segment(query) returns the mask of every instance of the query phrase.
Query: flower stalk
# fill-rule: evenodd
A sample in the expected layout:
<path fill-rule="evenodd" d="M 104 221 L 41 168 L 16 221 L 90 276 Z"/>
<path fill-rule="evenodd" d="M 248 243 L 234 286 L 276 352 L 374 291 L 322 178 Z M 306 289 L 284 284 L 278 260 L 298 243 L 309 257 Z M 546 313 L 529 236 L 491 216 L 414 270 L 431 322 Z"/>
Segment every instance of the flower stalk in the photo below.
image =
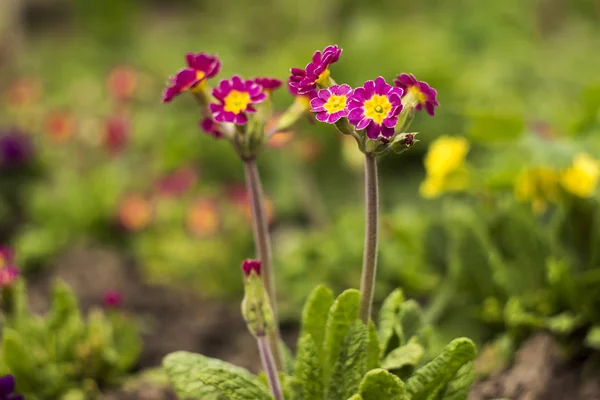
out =
<path fill-rule="evenodd" d="M 270 340 L 265 336 L 257 337 L 257 341 L 262 365 L 265 372 L 270 390 L 275 400 L 284 400 L 283 394 L 277 370 L 276 362 L 272 350 Z"/>
<path fill-rule="evenodd" d="M 273 301 L 271 305 L 273 311 L 274 321 L 274 329 L 269 335 L 269 339 L 276 366 L 278 370 L 283 370 L 283 362 L 280 349 L 280 337 L 277 314 L 275 282 L 272 267 L 272 258 L 270 238 L 268 230 L 268 225 L 265 208 L 264 196 L 258 170 L 254 159 L 249 159 L 244 161 L 247 189 L 250 197 L 254 239 L 257 257 L 261 262 L 261 267 L 262 271 L 261 275 L 265 289 L 268 295 Z"/>
<path fill-rule="evenodd" d="M 368 324 L 370 320 L 376 279 L 377 263 L 378 239 L 378 192 L 377 161 L 375 155 L 366 152 L 365 157 L 365 213 L 366 220 L 365 227 L 365 237 L 363 259 L 363 264 L 360 289 L 361 293 L 359 316 L 364 323 Z"/>

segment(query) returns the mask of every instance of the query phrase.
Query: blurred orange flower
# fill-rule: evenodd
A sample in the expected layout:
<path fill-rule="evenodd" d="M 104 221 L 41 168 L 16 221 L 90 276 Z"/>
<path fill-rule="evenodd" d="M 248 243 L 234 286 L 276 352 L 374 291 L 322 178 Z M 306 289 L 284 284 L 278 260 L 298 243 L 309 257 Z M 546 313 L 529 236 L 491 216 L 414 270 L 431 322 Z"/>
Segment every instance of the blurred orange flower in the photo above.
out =
<path fill-rule="evenodd" d="M 287 131 L 281 131 L 277 132 L 271 136 L 268 140 L 267 145 L 272 148 L 281 148 L 285 146 L 292 141 L 294 135 L 294 131 L 289 130 Z M 277 125 L 279 115 L 275 115 L 270 119 L 265 128 L 265 131 L 268 132 L 273 129 Z"/>
<path fill-rule="evenodd" d="M 298 142 L 295 147 L 295 151 L 297 155 L 301 160 L 306 161 L 310 161 L 314 160 L 319 157 L 322 152 L 322 145 L 317 139 L 313 138 L 306 138 Z"/>
<path fill-rule="evenodd" d="M 40 99 L 42 94 L 42 86 L 38 78 L 24 77 L 12 83 L 3 95 L 4 100 L 9 106 L 16 107 L 25 107 L 30 105 Z"/>
<path fill-rule="evenodd" d="M 153 215 L 153 205 L 146 197 L 140 194 L 130 194 L 121 200 L 118 210 L 118 216 L 120 224 L 126 229 L 130 231 L 138 231 L 147 227 L 151 222 Z"/>
<path fill-rule="evenodd" d="M 113 98 L 120 101 L 127 100 L 133 97 L 138 85 L 138 72 L 133 67 L 125 65 L 119 66 L 112 69 L 108 76 L 107 81 L 108 91 Z"/>
<path fill-rule="evenodd" d="M 75 130 L 75 119 L 73 115 L 65 111 L 56 111 L 49 114 L 46 119 L 46 130 L 52 141 L 59 143 L 67 141 L 73 134 Z"/>
<path fill-rule="evenodd" d="M 199 199 L 193 203 L 187 211 L 186 220 L 186 224 L 189 231 L 192 235 L 202 237 L 212 236 L 218 231 L 221 224 L 221 219 L 217 205 L 215 201 L 210 199 Z"/>

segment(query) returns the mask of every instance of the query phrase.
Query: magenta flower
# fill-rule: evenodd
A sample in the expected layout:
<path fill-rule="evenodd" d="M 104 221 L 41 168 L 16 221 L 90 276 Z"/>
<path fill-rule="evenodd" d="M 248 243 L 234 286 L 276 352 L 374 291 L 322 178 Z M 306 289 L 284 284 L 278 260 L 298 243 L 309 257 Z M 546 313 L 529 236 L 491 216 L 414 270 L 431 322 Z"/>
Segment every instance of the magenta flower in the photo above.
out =
<path fill-rule="evenodd" d="M 407 103 L 414 102 L 416 110 L 420 111 L 424 106 L 426 111 L 429 115 L 434 116 L 434 107 L 439 105 L 436 99 L 437 94 L 436 90 L 432 88 L 425 82 L 421 81 L 417 81 L 415 77 L 411 74 L 402 73 L 402 74 L 398 75 L 394 82 L 395 86 L 403 89 L 404 92 L 403 97 L 406 99 Z"/>
<path fill-rule="evenodd" d="M 120 307 L 121 306 L 123 297 L 120 291 L 116 290 L 108 290 L 104 292 L 103 299 L 103 303 L 106 308 L 108 308 L 115 309 Z"/>
<path fill-rule="evenodd" d="M 340 118 L 348 116 L 348 101 L 352 93 L 352 88 L 348 85 L 345 84 L 341 85 L 335 85 L 328 88 L 319 90 L 316 97 L 313 98 L 310 102 L 312 112 L 316 113 L 317 120 L 331 124 L 337 122 Z"/>
<path fill-rule="evenodd" d="M 246 278 L 247 277 L 254 271 L 259 277 L 260 275 L 261 265 L 261 261 L 259 260 L 254 260 L 248 259 L 243 261 L 242 265 L 242 269 Z"/>
<path fill-rule="evenodd" d="M 278 79 L 274 78 L 267 77 L 263 77 L 261 78 L 256 78 L 255 77 L 254 82 L 262 86 L 264 91 L 268 93 L 270 93 L 275 90 L 281 87 L 282 83 L 282 81 Z"/>
<path fill-rule="evenodd" d="M 1 267 L 0 268 L 0 288 L 10 287 L 14 282 L 20 275 L 20 269 L 13 265 L 6 265 Z"/>
<path fill-rule="evenodd" d="M 342 50 L 335 45 L 331 45 L 326 47 L 323 52 L 319 51 L 315 52 L 311 62 L 307 65 L 305 69 L 293 68 L 290 70 L 291 74 L 289 81 L 290 85 L 298 91 L 298 94 L 305 94 L 317 88 L 317 83 L 324 83 L 330 76 L 329 66 L 339 60 Z"/>
<path fill-rule="evenodd" d="M 217 88 L 213 89 L 212 94 L 220 103 L 218 104 L 210 104 L 210 108 L 216 122 L 228 122 L 242 125 L 246 123 L 248 119 L 246 114 L 256 112 L 256 110 L 252 105 L 263 101 L 266 97 L 262 86 L 256 83 L 252 80 L 242 80 L 238 75 L 228 80 L 222 80 Z"/>
<path fill-rule="evenodd" d="M 14 251 L 12 248 L 6 247 L 0 247 L 0 268 L 12 264 L 14 260 Z"/>
<path fill-rule="evenodd" d="M 209 117 L 205 117 L 200 123 L 200 127 L 208 134 L 212 136 L 216 139 L 219 139 L 223 137 L 223 133 L 221 131 L 219 124 L 213 119 Z"/>
<path fill-rule="evenodd" d="M 402 110 L 401 98 L 403 93 L 403 89 L 394 87 L 386 83 L 384 77 L 379 77 L 374 81 L 369 81 L 365 82 L 364 86 L 354 90 L 348 105 L 349 110 L 348 119 L 351 124 L 355 125 L 358 130 L 366 129 L 367 136 L 372 139 L 377 139 L 381 136 L 388 139 L 394 135 L 394 128 L 398 121 L 398 116 Z"/>
<path fill-rule="evenodd" d="M 213 77 L 219 72 L 221 64 L 219 59 L 215 56 L 211 56 L 204 53 L 194 54 L 189 52 L 186 56 L 188 67 L 180 70 L 175 77 L 170 77 L 170 84 L 166 89 L 163 95 L 163 102 L 168 103 L 176 96 L 188 90 L 193 90 L 203 83 L 209 78 Z"/>

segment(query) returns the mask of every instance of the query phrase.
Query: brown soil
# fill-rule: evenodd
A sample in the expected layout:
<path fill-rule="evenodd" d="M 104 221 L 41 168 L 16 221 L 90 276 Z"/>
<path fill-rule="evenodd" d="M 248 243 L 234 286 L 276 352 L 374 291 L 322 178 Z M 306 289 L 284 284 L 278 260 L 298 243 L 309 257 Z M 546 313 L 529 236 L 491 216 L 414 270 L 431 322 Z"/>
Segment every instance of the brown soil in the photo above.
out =
<path fill-rule="evenodd" d="M 521 347 L 516 356 L 514 365 L 509 369 L 495 375 L 484 381 L 476 383 L 469 396 L 469 400 L 485 400 L 500 399 L 523 400 L 600 400 L 600 376 L 584 377 L 583 362 L 569 362 L 565 360 L 557 343 L 551 336 L 541 334 L 532 338 Z"/>
<path fill-rule="evenodd" d="M 105 290 L 119 290 L 123 295 L 123 310 L 140 316 L 143 326 L 144 351 L 140 361 L 139 369 L 158 366 L 165 355 L 176 350 L 190 351 L 225 360 L 253 371 L 257 370 L 259 358 L 254 340 L 248 332 L 242 319 L 238 303 L 230 304 L 214 300 L 200 298 L 197 294 L 177 288 L 145 283 L 132 263 L 127 263 L 112 252 L 84 245 L 71 249 L 59 258 L 52 272 L 31 281 L 29 292 L 32 308 L 40 313 L 47 309 L 48 292 L 53 280 L 59 278 L 68 283 L 76 293 L 84 310 L 101 304 Z M 105 400 L 168 400 L 176 398 L 168 389 L 149 383 L 118 392 L 107 394 Z M 294 329 L 284 333 L 287 343 L 294 341 Z"/>

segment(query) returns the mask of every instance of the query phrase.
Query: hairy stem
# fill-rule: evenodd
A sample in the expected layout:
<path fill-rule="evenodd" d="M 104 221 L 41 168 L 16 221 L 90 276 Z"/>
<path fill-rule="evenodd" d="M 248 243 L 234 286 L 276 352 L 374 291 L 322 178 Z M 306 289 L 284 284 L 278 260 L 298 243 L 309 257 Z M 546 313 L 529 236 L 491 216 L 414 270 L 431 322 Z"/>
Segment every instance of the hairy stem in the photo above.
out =
<path fill-rule="evenodd" d="M 275 400 L 284 400 L 284 399 L 279 378 L 269 339 L 265 336 L 259 336 L 257 339 L 262 365 L 266 375 L 271 393 Z"/>
<path fill-rule="evenodd" d="M 257 257 L 261 262 L 261 274 L 264 286 L 271 301 L 271 305 L 275 321 L 275 331 L 269 335 L 270 344 L 273 352 L 277 369 L 283 370 L 283 363 L 280 348 L 280 337 L 277 313 L 277 303 L 273 269 L 272 264 L 271 246 L 266 213 L 263 190 L 255 160 L 251 159 L 244 161 L 247 189 L 250 197 L 253 226 L 254 239 Z"/>
<path fill-rule="evenodd" d="M 378 234 L 378 190 L 377 167 L 375 155 L 371 154 L 365 154 L 365 208 L 366 212 L 365 237 L 361 283 L 361 295 L 359 316 L 364 323 L 368 324 L 370 320 L 376 278 L 377 260 Z"/>

